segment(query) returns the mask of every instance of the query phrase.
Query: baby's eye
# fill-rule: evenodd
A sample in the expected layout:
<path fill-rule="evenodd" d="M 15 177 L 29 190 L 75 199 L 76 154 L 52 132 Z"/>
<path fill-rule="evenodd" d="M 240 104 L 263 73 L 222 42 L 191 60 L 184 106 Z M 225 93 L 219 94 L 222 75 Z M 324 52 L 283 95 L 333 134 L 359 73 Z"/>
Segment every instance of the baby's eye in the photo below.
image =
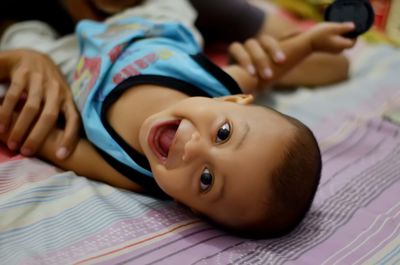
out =
<path fill-rule="evenodd" d="M 208 190 L 211 186 L 213 182 L 213 177 L 209 170 L 206 168 L 205 168 L 202 173 L 200 179 L 200 188 L 202 192 L 204 192 Z"/>
<path fill-rule="evenodd" d="M 217 133 L 216 142 L 217 143 L 221 143 L 225 141 L 229 138 L 231 133 L 231 129 L 229 123 L 226 122 L 220 127 Z"/>

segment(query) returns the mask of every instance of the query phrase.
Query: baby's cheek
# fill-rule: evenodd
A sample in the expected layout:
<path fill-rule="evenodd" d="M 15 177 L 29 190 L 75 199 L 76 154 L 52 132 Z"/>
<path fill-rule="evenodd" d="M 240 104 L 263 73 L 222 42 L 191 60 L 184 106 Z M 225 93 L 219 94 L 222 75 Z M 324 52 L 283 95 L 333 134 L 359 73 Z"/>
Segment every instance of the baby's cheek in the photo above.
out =
<path fill-rule="evenodd" d="M 156 167 L 152 167 L 151 170 L 154 178 L 159 187 L 163 189 L 165 192 L 164 187 L 168 186 L 167 183 L 168 185 L 167 177 L 165 173 L 161 170 L 160 166 L 154 166 Z"/>
<path fill-rule="evenodd" d="M 152 168 L 153 175 L 159 187 L 170 196 L 174 198 L 176 198 L 176 194 L 179 194 L 180 190 L 182 189 L 180 184 L 177 180 L 173 173 L 166 170 L 161 166 L 156 166 L 153 170 Z"/>

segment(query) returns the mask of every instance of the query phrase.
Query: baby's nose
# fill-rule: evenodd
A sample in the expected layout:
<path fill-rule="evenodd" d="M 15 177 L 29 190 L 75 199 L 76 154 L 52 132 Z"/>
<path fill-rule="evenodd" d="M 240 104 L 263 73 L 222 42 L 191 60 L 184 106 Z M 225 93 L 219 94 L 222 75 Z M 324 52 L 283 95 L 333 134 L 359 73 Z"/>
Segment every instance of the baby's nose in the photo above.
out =
<path fill-rule="evenodd" d="M 192 159 L 199 158 L 205 155 L 206 149 L 206 145 L 205 141 L 202 140 L 200 135 L 198 132 L 194 132 L 196 133 L 193 133 L 191 139 L 185 144 L 184 151 L 182 159 L 183 161 L 188 162 L 192 160 Z"/>

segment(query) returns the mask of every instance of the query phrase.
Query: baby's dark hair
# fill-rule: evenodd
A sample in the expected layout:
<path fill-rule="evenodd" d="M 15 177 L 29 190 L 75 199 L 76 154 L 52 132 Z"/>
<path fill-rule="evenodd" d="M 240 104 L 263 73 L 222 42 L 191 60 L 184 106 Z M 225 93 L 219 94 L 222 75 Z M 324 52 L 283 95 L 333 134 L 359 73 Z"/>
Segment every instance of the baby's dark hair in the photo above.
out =
<path fill-rule="evenodd" d="M 268 196 L 264 204 L 265 213 L 262 219 L 252 224 L 247 224 L 241 228 L 236 227 L 232 231 L 243 237 L 270 238 L 279 237 L 289 233 L 301 222 L 310 208 L 316 192 L 319 182 L 322 168 L 321 153 L 316 138 L 310 129 L 298 120 L 283 114 L 279 113 L 281 115 L 291 123 L 294 129 L 292 138 L 283 151 L 281 163 L 275 169 L 272 173 L 267 176 L 270 181 L 268 183 Z"/>
<path fill-rule="evenodd" d="M 281 164 L 273 171 L 270 184 L 272 185 L 272 197 L 267 203 L 266 229 L 263 231 L 267 236 L 272 237 L 281 236 L 288 233 L 298 226 L 303 219 L 310 208 L 316 192 L 320 179 L 322 167 L 321 153 L 319 146 L 315 137 L 311 130 L 297 119 L 281 114 L 294 126 L 294 136 L 286 147 Z"/>

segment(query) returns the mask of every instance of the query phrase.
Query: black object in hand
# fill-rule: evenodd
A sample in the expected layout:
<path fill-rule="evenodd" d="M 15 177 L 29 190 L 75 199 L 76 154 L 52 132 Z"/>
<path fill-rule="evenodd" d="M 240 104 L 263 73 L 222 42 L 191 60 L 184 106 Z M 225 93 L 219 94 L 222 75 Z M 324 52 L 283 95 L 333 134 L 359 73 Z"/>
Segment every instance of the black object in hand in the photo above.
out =
<path fill-rule="evenodd" d="M 329 6 L 326 10 L 325 15 L 325 21 L 338 22 L 354 22 L 355 26 L 355 30 L 343 36 L 350 38 L 355 38 L 369 30 L 372 25 L 374 21 L 374 12 L 372 6 L 368 0 L 337 0 Z"/>

